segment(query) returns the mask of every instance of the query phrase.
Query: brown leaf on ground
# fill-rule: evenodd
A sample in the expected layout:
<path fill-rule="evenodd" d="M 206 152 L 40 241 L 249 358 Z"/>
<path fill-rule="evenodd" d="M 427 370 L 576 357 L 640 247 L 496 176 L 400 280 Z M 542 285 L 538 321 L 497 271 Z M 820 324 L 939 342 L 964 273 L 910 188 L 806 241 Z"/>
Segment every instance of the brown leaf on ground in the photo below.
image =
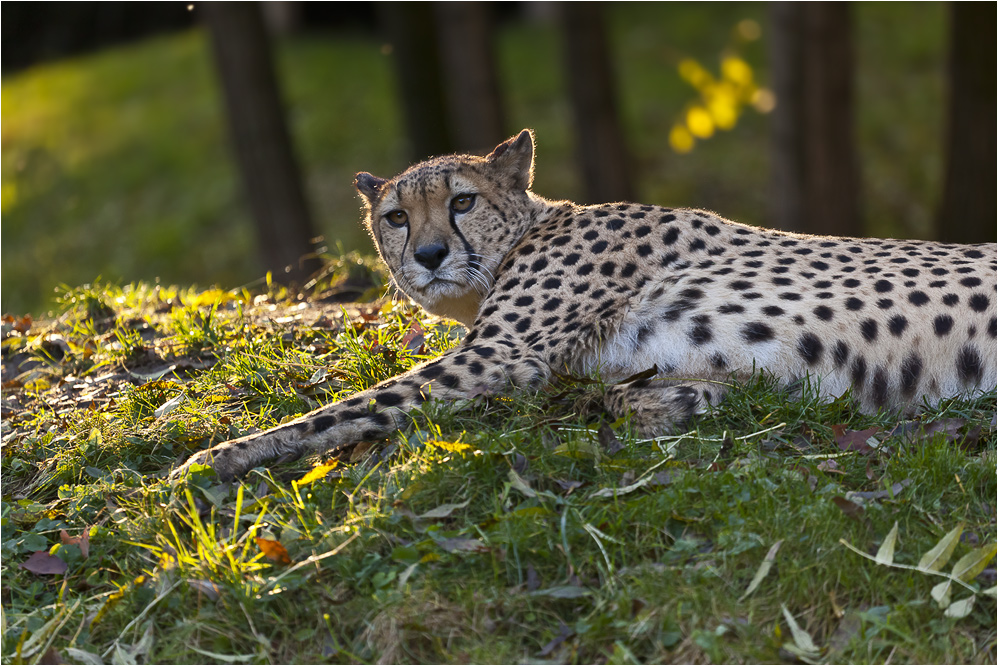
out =
<path fill-rule="evenodd" d="M 403 336 L 401 340 L 401 346 L 406 349 L 412 354 L 419 354 L 424 352 L 424 346 L 425 336 L 424 331 L 417 319 L 411 323 L 409 328 Z"/>
<path fill-rule="evenodd" d="M 860 431 L 848 430 L 844 424 L 830 426 L 835 435 L 834 440 L 839 449 L 843 451 L 853 451 L 865 455 L 869 455 L 873 453 L 877 450 L 867 443 L 869 439 L 882 430 L 878 426 Z"/>
<path fill-rule="evenodd" d="M 89 528 L 85 528 L 80 536 L 76 537 L 72 537 L 64 530 L 60 530 L 60 539 L 63 544 L 79 546 L 82 555 L 86 559 L 89 555 L 89 536 L 90 532 Z"/>
<path fill-rule="evenodd" d="M 918 442 L 931 439 L 938 434 L 942 433 L 946 442 L 957 442 L 966 450 L 972 450 L 977 447 L 983 433 L 982 425 L 968 425 L 968 420 L 961 418 L 944 418 L 925 423 L 917 421 L 908 421 L 900 424 L 891 430 L 890 434 L 904 437 L 913 442 Z"/>
<path fill-rule="evenodd" d="M 292 560 L 284 546 L 278 541 L 259 537 L 255 537 L 254 541 L 267 558 L 282 564 L 290 564 Z"/>
<path fill-rule="evenodd" d="M 825 473 L 846 474 L 841 470 L 840 470 L 837 462 L 833 459 L 826 459 L 817 465 L 817 469 Z"/>
<path fill-rule="evenodd" d="M 841 511 L 848 517 L 855 520 L 860 520 L 863 516 L 865 512 L 864 508 L 860 505 L 853 502 L 841 496 L 836 496 L 831 499 Z"/>
<path fill-rule="evenodd" d="M 30 556 L 26 561 L 20 564 L 20 567 L 39 575 L 56 575 L 65 573 L 69 566 L 59 557 L 51 554 L 47 551 L 37 551 Z"/>

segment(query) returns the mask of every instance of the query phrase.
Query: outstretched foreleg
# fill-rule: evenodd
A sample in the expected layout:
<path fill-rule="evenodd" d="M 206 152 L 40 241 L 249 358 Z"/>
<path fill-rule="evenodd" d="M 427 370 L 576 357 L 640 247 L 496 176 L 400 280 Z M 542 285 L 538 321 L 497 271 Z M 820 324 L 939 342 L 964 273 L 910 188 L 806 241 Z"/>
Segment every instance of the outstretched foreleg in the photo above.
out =
<path fill-rule="evenodd" d="M 548 368 L 535 359 L 512 353 L 508 347 L 479 344 L 454 348 L 437 359 L 416 367 L 401 376 L 388 380 L 337 403 L 321 408 L 292 421 L 267 431 L 228 441 L 194 455 L 172 473 L 181 476 L 194 464 L 209 464 L 221 479 L 230 479 L 266 462 L 283 457 L 296 458 L 305 455 L 331 451 L 353 443 L 384 438 L 409 423 L 408 412 L 430 399 L 450 400 L 469 399 L 481 394 L 501 391 L 509 386 L 522 387 L 536 386 L 548 377 Z"/>

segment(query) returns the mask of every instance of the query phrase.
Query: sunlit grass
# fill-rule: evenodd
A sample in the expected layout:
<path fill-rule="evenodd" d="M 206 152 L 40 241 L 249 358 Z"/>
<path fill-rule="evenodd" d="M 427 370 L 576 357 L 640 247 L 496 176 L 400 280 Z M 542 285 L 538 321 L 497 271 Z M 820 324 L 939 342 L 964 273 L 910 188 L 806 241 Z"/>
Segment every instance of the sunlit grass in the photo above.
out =
<path fill-rule="evenodd" d="M 332 461 L 302 460 L 254 470 L 237 484 L 218 484 L 209 470 L 178 484 L 162 473 L 197 449 L 286 419 L 393 374 L 455 345 L 458 331 L 405 305 L 371 305 L 347 317 L 339 307 L 304 304 L 273 295 L 134 285 L 64 289 L 59 319 L 33 323 L 24 337 L 5 327 L 5 363 L 16 353 L 47 360 L 48 384 L 7 388 L 4 402 L 17 410 L 3 425 L 3 497 L 4 661 L 33 661 L 53 649 L 65 660 L 170 662 L 325 661 L 459 662 L 536 660 L 661 662 L 680 661 L 770 662 L 787 658 L 784 605 L 830 662 L 863 662 L 884 660 L 986 662 L 994 658 L 994 601 L 981 594 L 967 618 L 947 618 L 928 596 L 934 582 L 918 572 L 883 568 L 841 546 L 875 547 L 899 524 L 898 563 L 909 565 L 961 522 L 965 533 L 953 559 L 993 541 L 995 483 L 994 393 L 970 402 L 950 401 L 921 417 L 950 429 L 911 441 L 886 434 L 899 423 L 894 415 L 860 415 L 846 398 L 822 403 L 809 391 L 794 397 L 764 377 L 733 391 L 722 406 L 696 420 L 690 433 L 654 440 L 634 439 L 625 420 L 613 425 L 618 444 L 611 446 L 593 401 L 600 385 L 563 378 L 540 393 L 475 399 L 459 408 L 430 402 L 413 414 L 413 427 L 382 442 L 363 443 Z M 840 450 L 834 428 L 876 429 L 886 452 L 874 455 Z M 40 550 L 65 563 L 64 574 L 35 575 L 18 566 Z M 774 567 L 751 594 L 745 594 L 764 557 L 779 542 Z M 28 341 L 55 335 L 66 341 L 58 359 Z M 143 363 L 121 343 L 142 322 Z M 840 503 L 851 496 L 862 508 L 853 516 Z M 110 385 L 85 380 L 116 376 Z"/>

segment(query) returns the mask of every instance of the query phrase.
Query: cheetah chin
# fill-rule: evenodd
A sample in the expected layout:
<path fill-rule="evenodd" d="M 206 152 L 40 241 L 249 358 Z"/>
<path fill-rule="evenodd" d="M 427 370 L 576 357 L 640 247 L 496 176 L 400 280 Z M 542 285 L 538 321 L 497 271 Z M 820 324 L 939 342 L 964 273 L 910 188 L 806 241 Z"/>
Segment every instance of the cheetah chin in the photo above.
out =
<path fill-rule="evenodd" d="M 655 375 L 610 386 L 604 404 L 613 416 L 629 415 L 632 427 L 646 437 L 671 432 L 722 399 L 727 386 L 763 369 L 790 386 L 808 377 L 823 397 L 849 392 L 865 412 L 886 409 L 907 413 L 945 398 L 975 394 L 996 388 L 996 244 L 956 245 L 922 241 L 817 237 L 745 226 L 704 211 L 624 203 L 582 206 L 566 201 L 549 201 L 532 192 L 534 137 L 526 129 L 485 156 L 451 155 L 420 163 L 388 181 L 363 172 L 354 181 L 366 209 L 366 225 L 401 291 L 431 312 L 462 322 L 469 330 L 460 345 L 402 375 L 268 431 L 223 443 L 195 455 L 174 473 L 182 474 L 197 462 L 210 465 L 225 479 L 274 459 L 332 450 L 358 441 L 382 439 L 409 422 L 406 412 L 430 398 L 454 401 L 510 389 L 535 389 L 556 373 L 597 373 L 609 384 L 655 368 Z"/>

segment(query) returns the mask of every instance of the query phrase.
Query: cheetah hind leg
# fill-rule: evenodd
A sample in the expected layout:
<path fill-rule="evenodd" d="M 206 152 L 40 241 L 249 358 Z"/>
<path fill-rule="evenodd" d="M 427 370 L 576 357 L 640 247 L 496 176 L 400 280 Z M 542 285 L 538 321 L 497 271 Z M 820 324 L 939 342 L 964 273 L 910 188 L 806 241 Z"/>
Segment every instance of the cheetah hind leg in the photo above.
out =
<path fill-rule="evenodd" d="M 604 406 L 615 419 L 630 414 L 630 423 L 639 436 L 649 438 L 668 434 L 683 430 L 695 415 L 706 412 L 711 405 L 716 404 L 727 390 L 726 385 L 716 382 L 679 382 L 657 379 L 641 379 L 632 382 L 614 385 L 605 390 Z"/>

